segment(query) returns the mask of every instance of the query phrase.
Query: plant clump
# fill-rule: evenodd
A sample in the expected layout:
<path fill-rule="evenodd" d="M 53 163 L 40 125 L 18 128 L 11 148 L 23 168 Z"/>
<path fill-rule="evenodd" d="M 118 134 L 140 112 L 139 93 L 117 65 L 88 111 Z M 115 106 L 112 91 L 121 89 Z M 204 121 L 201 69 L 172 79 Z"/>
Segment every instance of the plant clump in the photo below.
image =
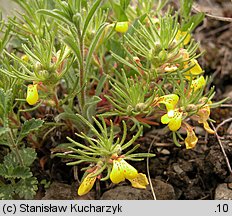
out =
<path fill-rule="evenodd" d="M 154 154 L 141 152 L 137 139 L 144 135 L 144 128 L 167 127 L 172 135 L 174 145 L 192 150 L 199 142 L 193 125 L 200 123 L 209 134 L 215 134 L 214 130 L 209 126 L 211 109 L 223 102 L 213 102 L 214 89 L 205 90 L 210 77 L 204 76 L 204 70 L 200 65 L 197 58 L 204 53 L 199 52 L 199 43 L 192 37 L 195 28 L 204 20 L 204 13 L 191 14 L 192 0 L 179 0 L 180 8 L 175 9 L 165 0 L 125 1 L 82 0 L 50 1 L 14 0 L 23 8 L 16 17 L 9 17 L 7 21 L 1 19 L 0 60 L 0 142 L 4 150 L 4 158 L 0 158 L 0 174 L 1 178 L 0 199 L 9 199 L 20 198 L 31 199 L 36 193 L 39 182 L 30 169 L 37 158 L 36 152 L 54 130 L 60 130 L 67 136 L 66 141 L 57 144 L 55 153 L 51 156 L 64 158 L 68 165 L 79 167 L 83 176 L 78 191 L 79 196 L 89 193 L 96 181 L 109 181 L 116 185 L 127 180 L 133 187 L 143 189 L 149 184 L 145 171 L 141 172 L 131 165 L 135 161 L 141 161 L 148 157 L 154 157 Z M 51 121 L 47 121 L 48 112 L 55 116 Z M 186 130 L 186 137 L 181 137 L 180 129 Z M 72 130 L 72 135 L 65 133 Z"/>

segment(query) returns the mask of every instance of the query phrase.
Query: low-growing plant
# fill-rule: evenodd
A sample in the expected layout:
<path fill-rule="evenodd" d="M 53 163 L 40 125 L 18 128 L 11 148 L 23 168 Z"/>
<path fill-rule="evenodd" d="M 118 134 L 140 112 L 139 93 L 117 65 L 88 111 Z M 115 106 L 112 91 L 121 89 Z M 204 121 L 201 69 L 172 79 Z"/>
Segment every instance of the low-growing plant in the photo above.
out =
<path fill-rule="evenodd" d="M 204 72 L 197 60 L 200 55 L 199 45 L 192 36 L 194 30 L 204 19 L 204 13 L 191 14 L 193 0 L 179 0 L 179 8 L 174 9 L 167 0 L 147 0 L 143 1 L 117 0 L 106 1 L 102 0 L 78 0 L 52 1 L 14 0 L 23 8 L 16 17 L 9 17 L 6 22 L 1 21 L 0 62 L 0 141 L 3 151 L 0 167 L 0 199 L 22 198 L 31 199 L 35 195 L 38 183 L 30 168 L 36 158 L 36 151 L 28 138 L 37 130 L 39 140 L 44 128 L 49 128 L 48 133 L 61 126 L 63 131 L 71 131 L 77 135 L 76 139 L 67 137 L 68 143 L 59 143 L 63 150 L 55 155 L 69 160 L 68 165 L 81 166 L 85 164 L 83 177 L 78 190 L 79 196 L 89 192 L 97 179 L 104 181 L 110 179 L 112 183 L 118 184 L 126 179 L 130 181 L 133 187 L 145 189 L 148 184 L 146 175 L 137 171 L 127 160 L 139 161 L 156 155 L 148 153 L 139 153 L 140 144 L 135 144 L 136 139 L 143 136 L 144 128 L 167 126 L 172 133 L 174 144 L 181 147 L 183 142 L 188 150 L 194 148 L 198 141 L 194 128 L 193 121 L 203 125 L 204 129 L 211 134 L 216 133 L 209 126 L 211 108 L 218 106 L 224 101 L 213 103 L 214 89 L 205 90 L 209 77 L 204 77 Z M 46 112 L 41 114 L 41 120 L 36 113 L 42 107 L 48 107 L 56 116 L 51 124 L 44 123 Z M 184 139 L 179 132 L 180 127 L 187 131 Z"/>

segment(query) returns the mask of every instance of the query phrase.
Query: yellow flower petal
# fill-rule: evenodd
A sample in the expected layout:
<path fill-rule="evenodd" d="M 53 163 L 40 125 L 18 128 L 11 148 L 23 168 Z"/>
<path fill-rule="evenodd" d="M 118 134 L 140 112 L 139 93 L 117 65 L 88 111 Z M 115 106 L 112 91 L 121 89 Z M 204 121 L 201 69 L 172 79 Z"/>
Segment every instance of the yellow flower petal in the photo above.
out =
<path fill-rule="evenodd" d="M 175 111 L 174 115 L 171 119 L 168 125 L 169 129 L 172 131 L 176 131 L 181 127 L 182 119 L 182 114 L 184 113 L 177 111 Z"/>
<path fill-rule="evenodd" d="M 215 131 L 210 128 L 208 123 L 207 120 L 209 119 L 210 113 L 210 108 L 209 104 L 213 103 L 210 101 L 208 101 L 207 104 L 200 108 L 197 113 L 197 117 L 196 120 L 198 120 L 198 123 L 203 123 L 204 128 L 207 132 L 211 134 L 215 134 Z M 202 98 L 201 101 L 203 103 L 205 103 L 205 100 L 208 98 Z"/>
<path fill-rule="evenodd" d="M 178 102 L 179 100 L 179 96 L 175 94 L 170 94 L 162 96 L 159 99 L 159 103 L 161 103 L 165 104 L 167 110 L 170 111 L 168 110 L 173 110 Z"/>
<path fill-rule="evenodd" d="M 196 59 L 192 59 L 191 62 L 192 65 L 195 65 L 188 71 L 193 75 L 198 75 L 202 73 L 203 71 L 201 67 Z"/>
<path fill-rule="evenodd" d="M 136 178 L 138 174 L 137 170 L 123 159 L 121 158 L 117 158 L 119 159 L 113 160 L 113 166 L 112 170 L 110 174 L 110 178 L 113 183 L 117 184 L 125 180 L 125 178 L 128 179 L 132 179 Z"/>
<path fill-rule="evenodd" d="M 36 104 L 39 98 L 37 88 L 37 84 L 33 84 L 35 85 L 28 85 L 27 90 L 27 95 L 26 100 L 28 103 L 28 104 L 32 105 Z"/>
<path fill-rule="evenodd" d="M 205 122 L 209 119 L 210 113 L 210 109 L 209 105 L 206 104 L 206 105 L 199 110 L 197 114 L 199 117 L 199 118 L 198 122 L 201 123 Z"/>
<path fill-rule="evenodd" d="M 78 195 L 81 196 L 87 194 L 92 188 L 96 180 L 97 176 L 93 177 L 90 177 L 94 174 L 90 173 L 84 178 L 84 179 L 80 186 L 79 185 L 78 191 Z"/>
<path fill-rule="evenodd" d="M 117 22 L 115 28 L 116 31 L 122 33 L 123 33 L 127 32 L 128 28 L 128 21 L 124 21 L 126 22 Z"/>
<path fill-rule="evenodd" d="M 184 36 L 185 38 L 183 42 L 184 45 L 186 45 L 190 42 L 191 38 L 191 36 L 188 32 L 184 31 L 182 31 L 178 30 L 178 31 L 175 38 L 177 39 L 175 40 L 181 40 Z"/>
<path fill-rule="evenodd" d="M 125 180 L 123 169 L 124 168 L 120 160 L 119 159 L 117 160 L 113 160 L 113 166 L 112 170 L 110 174 L 110 178 L 113 183 L 117 184 Z"/>
<path fill-rule="evenodd" d="M 200 76 L 200 77 L 192 81 L 190 88 L 195 92 L 196 91 L 199 89 L 203 88 L 205 86 L 206 82 L 203 76 Z"/>
<path fill-rule="evenodd" d="M 138 171 L 132 166 L 123 159 L 121 159 L 120 162 L 122 164 L 124 177 L 127 179 L 132 179 L 137 177 L 138 173 Z"/>
<path fill-rule="evenodd" d="M 183 42 L 184 42 L 184 45 L 186 45 L 190 42 L 191 38 L 191 35 L 189 33 L 185 32 L 182 32 L 186 35 L 187 33 L 187 35 Z"/>
<path fill-rule="evenodd" d="M 166 114 L 161 117 L 161 122 L 164 124 L 168 124 L 170 121 L 170 117 L 169 119 L 168 114 Z"/>
<path fill-rule="evenodd" d="M 204 128 L 207 132 L 211 134 L 215 134 L 215 131 L 210 128 L 208 123 L 206 120 L 204 123 L 203 121 Z"/>
<path fill-rule="evenodd" d="M 189 149 L 194 148 L 197 143 L 198 139 L 194 132 L 194 130 L 192 128 L 190 129 L 191 128 L 187 129 L 187 136 L 185 140 L 186 149 Z"/>
<path fill-rule="evenodd" d="M 142 173 L 138 173 L 137 177 L 133 179 L 127 179 L 131 182 L 132 186 L 133 187 L 142 189 L 146 189 L 146 186 L 149 184 L 147 179 L 146 175 Z"/>

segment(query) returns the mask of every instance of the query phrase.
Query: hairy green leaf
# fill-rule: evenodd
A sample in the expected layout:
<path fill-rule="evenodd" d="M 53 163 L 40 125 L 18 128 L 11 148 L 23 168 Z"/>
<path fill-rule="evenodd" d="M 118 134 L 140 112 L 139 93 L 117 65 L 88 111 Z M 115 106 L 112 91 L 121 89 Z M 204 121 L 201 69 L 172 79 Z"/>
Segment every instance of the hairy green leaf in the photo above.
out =
<path fill-rule="evenodd" d="M 31 132 L 37 130 L 43 125 L 44 121 L 40 119 L 35 119 L 33 118 L 29 120 L 24 122 L 24 125 L 23 123 L 22 128 L 19 135 L 19 140 L 23 139 L 26 136 Z"/>
<path fill-rule="evenodd" d="M 22 159 L 25 166 L 31 166 L 34 161 L 35 160 L 37 155 L 35 149 L 29 148 L 23 148 L 19 150 L 19 154 L 20 154 Z"/>
<path fill-rule="evenodd" d="M 5 166 L 5 164 L 0 164 L 0 176 L 3 176 L 5 178 L 16 179 L 16 178 L 20 179 L 20 178 L 24 179 L 28 178 L 32 176 L 32 173 L 31 173 L 29 168 L 27 167 L 14 166 L 10 165 L 11 166 Z"/>
<path fill-rule="evenodd" d="M 19 195 L 20 198 L 31 199 L 33 199 L 34 195 L 35 195 L 37 190 L 38 190 L 38 185 L 37 187 L 38 182 L 36 178 L 34 177 L 30 177 L 32 178 L 22 179 L 16 184 L 16 188 L 15 192 Z"/>
<path fill-rule="evenodd" d="M 91 20 L 92 20 L 95 13 L 99 7 L 101 2 L 103 1 L 101 0 L 96 0 L 94 4 L 92 6 L 84 22 L 84 26 L 82 32 L 82 40 L 85 36 L 85 34 L 89 25 Z"/>
<path fill-rule="evenodd" d="M 14 189 L 13 185 L 9 184 L 5 185 L 4 184 L 0 184 L 0 200 L 12 200 L 13 198 L 14 193 Z"/>

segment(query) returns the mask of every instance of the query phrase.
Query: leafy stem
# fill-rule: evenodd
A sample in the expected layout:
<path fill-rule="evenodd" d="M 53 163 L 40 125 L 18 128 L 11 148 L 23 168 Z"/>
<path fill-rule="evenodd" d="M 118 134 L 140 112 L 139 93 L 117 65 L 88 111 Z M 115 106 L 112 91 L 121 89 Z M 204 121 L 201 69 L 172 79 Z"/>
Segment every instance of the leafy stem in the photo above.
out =
<path fill-rule="evenodd" d="M 84 72 L 84 42 L 80 29 L 78 29 L 79 44 L 80 48 L 80 55 L 81 59 L 80 64 L 80 72 L 79 70 L 80 74 L 79 80 L 80 90 L 80 104 L 81 112 L 83 112 L 83 109 L 85 104 L 86 90 L 84 79 L 85 79 Z"/>
<path fill-rule="evenodd" d="M 18 146 L 15 141 L 12 131 L 9 127 L 8 129 L 8 140 L 9 146 L 12 152 L 14 152 L 16 156 L 18 161 L 23 168 L 25 166 L 22 158 L 19 152 Z"/>

